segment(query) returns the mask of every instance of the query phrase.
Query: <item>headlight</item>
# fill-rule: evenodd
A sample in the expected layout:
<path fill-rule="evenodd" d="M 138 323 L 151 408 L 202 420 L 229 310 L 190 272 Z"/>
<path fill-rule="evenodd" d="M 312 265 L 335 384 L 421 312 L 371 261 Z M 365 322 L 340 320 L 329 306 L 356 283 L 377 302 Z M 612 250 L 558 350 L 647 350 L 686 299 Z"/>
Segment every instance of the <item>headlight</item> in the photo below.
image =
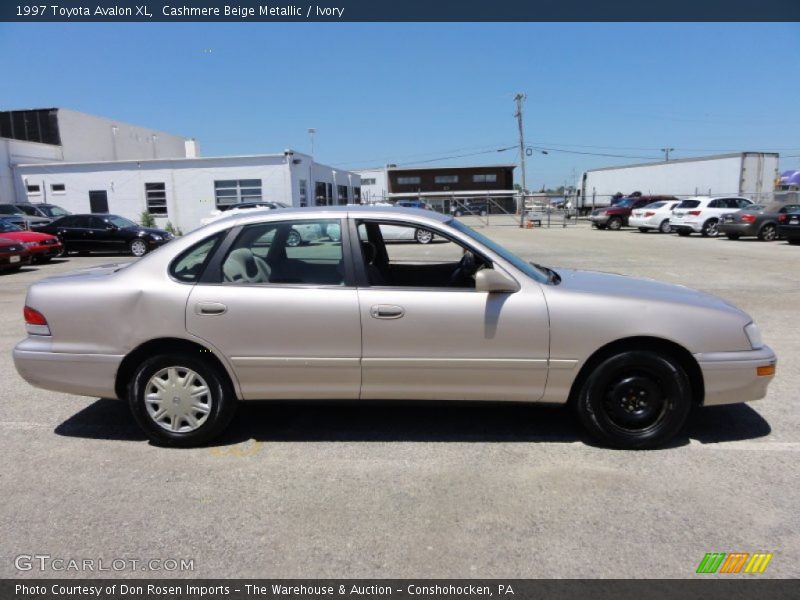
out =
<path fill-rule="evenodd" d="M 753 349 L 759 349 L 763 347 L 763 343 L 760 331 L 759 330 L 755 323 L 751 323 L 744 328 L 744 330 L 746 335 Z"/>
<path fill-rule="evenodd" d="M 163 239 L 161 235 L 153 234 L 152 233 L 151 238 L 154 241 L 162 241 L 162 239 Z"/>

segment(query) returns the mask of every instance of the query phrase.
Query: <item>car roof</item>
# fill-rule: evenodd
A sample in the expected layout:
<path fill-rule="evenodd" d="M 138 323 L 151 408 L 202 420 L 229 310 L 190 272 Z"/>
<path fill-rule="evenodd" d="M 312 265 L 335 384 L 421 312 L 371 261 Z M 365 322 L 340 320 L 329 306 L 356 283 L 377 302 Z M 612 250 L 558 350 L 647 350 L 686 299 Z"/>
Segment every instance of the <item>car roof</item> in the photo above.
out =
<path fill-rule="evenodd" d="M 263 217 L 268 217 L 272 220 L 279 220 L 285 218 L 297 219 L 334 217 L 339 218 L 345 217 L 364 218 L 379 218 L 383 217 L 396 219 L 405 217 L 415 220 L 437 221 L 441 223 L 451 222 L 452 216 L 423 209 L 357 205 L 342 205 L 336 206 L 301 207 L 271 209 L 256 209 L 221 219 L 215 223 L 238 219 L 243 223 L 256 222 Z"/>

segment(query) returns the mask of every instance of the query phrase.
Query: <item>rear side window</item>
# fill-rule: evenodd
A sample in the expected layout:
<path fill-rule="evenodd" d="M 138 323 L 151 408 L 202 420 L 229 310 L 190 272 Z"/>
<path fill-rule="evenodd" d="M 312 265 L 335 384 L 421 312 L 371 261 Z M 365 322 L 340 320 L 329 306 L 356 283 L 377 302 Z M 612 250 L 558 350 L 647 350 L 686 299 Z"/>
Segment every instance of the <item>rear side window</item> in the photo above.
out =
<path fill-rule="evenodd" d="M 222 234 L 218 234 L 198 243 L 182 253 L 172 264 L 170 268 L 170 274 L 177 280 L 188 283 L 194 283 L 198 281 L 209 259 Z"/>
<path fill-rule="evenodd" d="M 700 201 L 696 200 L 684 200 L 675 208 L 682 209 L 686 209 L 695 208 L 700 205 Z"/>

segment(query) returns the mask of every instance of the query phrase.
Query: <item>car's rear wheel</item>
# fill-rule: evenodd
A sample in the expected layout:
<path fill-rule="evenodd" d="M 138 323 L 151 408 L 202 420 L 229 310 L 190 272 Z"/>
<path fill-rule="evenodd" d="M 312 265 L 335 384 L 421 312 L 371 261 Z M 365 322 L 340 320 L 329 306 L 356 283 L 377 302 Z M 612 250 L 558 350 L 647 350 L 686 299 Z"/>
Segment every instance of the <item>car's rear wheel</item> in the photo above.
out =
<path fill-rule="evenodd" d="M 776 240 L 778 236 L 777 229 L 775 225 L 771 223 L 766 223 L 761 229 L 758 234 L 758 239 L 762 241 L 772 241 Z"/>
<path fill-rule="evenodd" d="M 672 228 L 670 224 L 669 219 L 665 219 L 660 223 L 659 230 L 662 233 L 670 233 L 672 232 Z"/>
<path fill-rule="evenodd" d="M 702 236 L 707 237 L 717 237 L 719 234 L 719 229 L 718 220 L 713 218 L 706 221 L 703 226 L 701 232 Z"/>
<path fill-rule="evenodd" d="M 593 436 L 603 444 L 617 448 L 638 449 L 658 447 L 673 438 L 683 427 L 691 409 L 692 399 L 690 382 L 683 368 L 672 358 L 655 352 L 638 350 L 622 352 L 607 358 L 594 368 L 584 382 L 576 399 L 576 407 L 580 420 Z"/>
<path fill-rule="evenodd" d="M 130 242 L 129 247 L 130 251 L 133 256 L 138 257 L 144 256 L 147 252 L 147 245 L 145 241 L 140 239 L 135 239 Z"/>
<path fill-rule="evenodd" d="M 235 412 L 236 402 L 231 386 L 226 376 L 208 362 L 183 353 L 156 356 L 145 361 L 138 367 L 128 386 L 128 400 L 135 419 L 151 441 L 160 445 L 188 447 L 204 444 L 220 434 L 230 422 Z"/>
<path fill-rule="evenodd" d="M 608 221 L 607 226 L 609 230 L 620 230 L 622 226 L 622 220 L 617 217 L 613 217 Z"/>
<path fill-rule="evenodd" d="M 423 244 L 427 244 L 431 242 L 433 238 L 433 234 L 428 230 L 420 229 L 415 230 L 415 238 L 418 243 Z"/>

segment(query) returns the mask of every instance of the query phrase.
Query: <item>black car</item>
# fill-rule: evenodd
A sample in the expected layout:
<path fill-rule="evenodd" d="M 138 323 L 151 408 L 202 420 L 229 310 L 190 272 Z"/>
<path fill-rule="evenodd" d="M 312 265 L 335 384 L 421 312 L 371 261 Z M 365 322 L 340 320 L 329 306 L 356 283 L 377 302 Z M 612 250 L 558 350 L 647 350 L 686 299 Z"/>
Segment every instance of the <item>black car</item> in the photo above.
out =
<path fill-rule="evenodd" d="M 786 239 L 791 244 L 796 245 L 800 244 L 800 211 L 797 212 L 785 213 L 779 216 L 779 223 L 778 232 L 779 236 Z"/>
<path fill-rule="evenodd" d="M 46 203 L 18 203 L 13 205 L 28 216 L 39 217 L 50 219 L 55 219 L 72 214 L 68 211 L 57 205 Z"/>
<path fill-rule="evenodd" d="M 125 218 L 111 214 L 76 214 L 62 217 L 46 225 L 33 227 L 33 230 L 58 236 L 64 245 L 64 252 L 88 252 L 92 251 L 128 253 L 138 257 L 174 238 L 172 234 L 163 230 L 143 227 Z"/>
<path fill-rule="evenodd" d="M 488 202 L 484 200 L 472 200 L 464 202 L 454 202 L 451 208 L 451 212 L 457 217 L 468 215 L 481 216 L 485 216 L 490 213 L 490 208 Z"/>

